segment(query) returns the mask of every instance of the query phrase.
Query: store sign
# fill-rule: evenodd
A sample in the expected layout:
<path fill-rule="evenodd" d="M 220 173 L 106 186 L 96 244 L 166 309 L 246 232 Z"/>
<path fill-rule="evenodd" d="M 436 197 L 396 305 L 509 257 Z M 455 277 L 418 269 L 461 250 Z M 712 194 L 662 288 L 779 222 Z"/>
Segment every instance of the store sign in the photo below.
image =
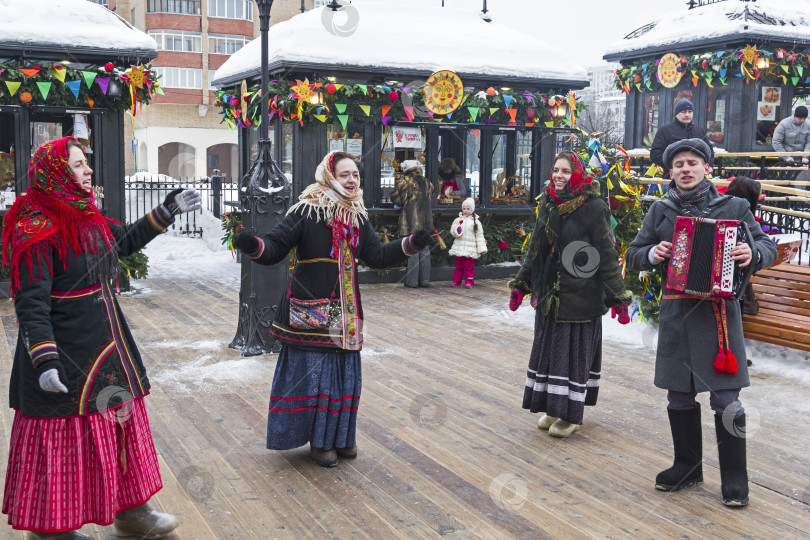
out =
<path fill-rule="evenodd" d="M 409 148 L 420 149 L 423 147 L 422 140 L 422 128 L 404 127 L 395 126 L 393 129 L 394 131 L 394 146 L 398 148 Z"/>

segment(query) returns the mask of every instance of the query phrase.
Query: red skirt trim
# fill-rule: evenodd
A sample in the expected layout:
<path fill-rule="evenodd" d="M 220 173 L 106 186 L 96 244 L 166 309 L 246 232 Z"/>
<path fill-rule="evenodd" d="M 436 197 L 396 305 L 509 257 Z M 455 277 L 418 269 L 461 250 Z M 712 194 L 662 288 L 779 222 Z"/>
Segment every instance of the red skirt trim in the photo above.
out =
<path fill-rule="evenodd" d="M 52 533 L 75 530 L 87 523 L 110 525 L 117 513 L 144 503 L 162 488 L 158 463 L 143 399 L 138 398 L 117 408 L 93 415 L 58 418 L 26 417 L 16 410 L 12 428 L 2 512 L 8 515 L 8 522 L 15 529 Z"/>

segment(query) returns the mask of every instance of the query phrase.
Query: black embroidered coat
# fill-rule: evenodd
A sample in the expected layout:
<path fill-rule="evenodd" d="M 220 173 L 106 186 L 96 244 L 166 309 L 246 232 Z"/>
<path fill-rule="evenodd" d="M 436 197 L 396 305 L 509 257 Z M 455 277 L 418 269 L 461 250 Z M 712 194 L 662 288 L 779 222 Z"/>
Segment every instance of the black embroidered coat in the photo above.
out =
<path fill-rule="evenodd" d="M 372 268 L 382 268 L 394 265 L 416 252 L 411 246 L 411 236 L 383 244 L 367 219 L 360 224 L 358 244 L 353 256 L 342 268 L 338 260 L 330 255 L 332 248 L 332 230 L 323 219 L 316 219 L 315 214 L 307 215 L 306 207 L 300 207 L 287 215 L 271 232 L 259 237 L 261 244 L 258 252 L 246 255 L 261 264 L 270 265 L 279 262 L 295 247 L 297 261 L 291 277 L 288 295 L 300 300 L 311 300 L 328 298 L 334 293 L 335 300 L 343 299 L 344 306 L 360 320 L 356 336 L 347 336 L 344 331 L 336 329 L 307 330 L 290 327 L 290 304 L 286 290 L 280 300 L 278 311 L 269 331 L 287 345 L 304 350 L 342 349 L 346 339 L 357 339 L 358 351 L 362 343 L 362 328 L 363 312 L 357 280 L 357 259 Z M 340 270 L 347 271 L 346 290 L 340 291 L 339 274 Z M 346 306 L 344 302 L 350 302 L 352 306 Z"/>
<path fill-rule="evenodd" d="M 109 283 L 88 278 L 86 254 L 71 253 L 69 260 L 60 260 L 56 249 L 40 249 L 30 270 L 25 262 L 20 263 L 20 289 L 13 298 L 19 325 L 19 334 L 15 351 L 9 391 L 10 406 L 31 417 L 63 417 L 94 414 L 149 393 L 150 385 L 138 350 Z M 139 250 L 169 225 L 157 211 L 152 212 L 129 227 L 110 224 L 120 256 L 125 256 Z M 46 392 L 40 389 L 33 365 L 45 357 L 52 358 L 57 355 L 64 366 L 69 394 Z"/>

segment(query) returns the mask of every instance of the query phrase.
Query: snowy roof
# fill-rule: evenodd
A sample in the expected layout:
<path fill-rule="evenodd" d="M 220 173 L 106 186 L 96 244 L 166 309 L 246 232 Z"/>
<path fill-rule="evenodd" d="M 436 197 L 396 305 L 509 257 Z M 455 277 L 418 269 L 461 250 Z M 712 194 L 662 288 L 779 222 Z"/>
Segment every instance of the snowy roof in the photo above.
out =
<path fill-rule="evenodd" d="M 23 56 L 34 59 L 63 59 L 77 62 L 108 61 L 115 59 L 144 62 L 153 59 L 157 56 L 156 44 L 154 40 L 104 7 L 87 0 L 0 0 L 0 57 L 16 57 Z"/>
<path fill-rule="evenodd" d="M 446 69 L 456 72 L 462 79 L 508 81 L 540 86 L 563 85 L 580 89 L 588 84 L 586 69 L 566 61 L 563 51 L 544 42 L 494 22 L 484 22 L 477 8 L 454 9 L 441 7 L 438 1 L 432 6 L 414 6 L 402 0 L 354 0 L 350 5 L 344 0 L 343 10 L 334 12 L 325 7 L 313 9 L 270 27 L 268 35 L 270 73 L 282 71 L 319 71 L 322 75 L 347 74 L 367 76 L 374 73 L 384 77 L 426 77 L 436 71 Z M 217 71 L 213 84 L 219 87 L 260 75 L 261 39 L 256 38 L 229 58 Z"/>
<path fill-rule="evenodd" d="M 665 13 L 657 19 L 627 35 L 607 48 L 604 58 L 613 61 L 678 50 L 691 49 L 727 42 L 730 46 L 766 41 L 771 42 L 804 44 L 810 43 L 810 2 L 791 0 L 759 0 L 753 1 L 727 0 L 704 6 Z"/>

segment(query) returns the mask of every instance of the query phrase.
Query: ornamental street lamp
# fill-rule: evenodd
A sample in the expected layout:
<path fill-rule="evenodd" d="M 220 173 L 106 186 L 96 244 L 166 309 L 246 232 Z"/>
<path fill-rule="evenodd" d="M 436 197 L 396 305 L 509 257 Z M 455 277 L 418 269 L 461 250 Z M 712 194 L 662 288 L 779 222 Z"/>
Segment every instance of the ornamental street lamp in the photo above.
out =
<path fill-rule="evenodd" d="M 240 199 L 243 214 L 242 233 L 254 235 L 270 231 L 286 215 L 291 195 L 291 184 L 272 157 L 272 147 L 269 137 L 269 105 L 268 36 L 270 12 L 273 0 L 257 0 L 260 20 L 261 48 L 261 122 L 259 126 L 258 154 L 256 160 L 242 180 Z M 272 266 L 258 265 L 247 257 L 242 257 L 238 328 L 230 348 L 242 348 L 242 356 L 252 356 L 280 350 L 280 342 L 269 334 L 269 330 L 289 280 L 287 258 Z"/>

